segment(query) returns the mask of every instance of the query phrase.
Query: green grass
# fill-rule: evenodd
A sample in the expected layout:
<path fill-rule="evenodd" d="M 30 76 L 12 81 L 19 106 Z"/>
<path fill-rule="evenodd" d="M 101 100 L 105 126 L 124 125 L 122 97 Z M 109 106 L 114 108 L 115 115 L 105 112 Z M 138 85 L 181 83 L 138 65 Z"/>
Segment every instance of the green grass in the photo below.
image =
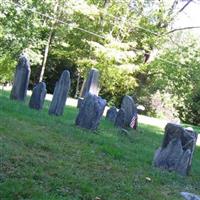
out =
<path fill-rule="evenodd" d="M 162 130 L 158 128 L 142 124 L 140 124 L 138 131 L 129 130 L 129 136 L 123 135 L 110 123 L 103 118 L 100 127 L 95 133 L 78 128 L 73 124 L 77 113 L 77 109 L 70 107 L 66 107 L 64 116 L 60 117 L 48 116 L 48 110 L 49 102 L 45 102 L 45 108 L 39 112 L 28 108 L 27 103 L 24 104 L 9 100 L 9 94 L 5 92 L 0 91 L 0 194 L 0 199 L 5 200 L 25 199 L 42 200 L 93 200 L 97 197 L 103 200 L 181 200 L 180 191 L 190 191 L 198 194 L 200 187 L 200 148 L 197 146 L 194 156 L 192 169 L 189 177 L 182 177 L 174 173 L 162 172 L 152 167 L 152 161 L 155 149 L 160 145 L 163 138 Z M 151 178 L 151 181 L 146 180 L 146 177 Z"/>

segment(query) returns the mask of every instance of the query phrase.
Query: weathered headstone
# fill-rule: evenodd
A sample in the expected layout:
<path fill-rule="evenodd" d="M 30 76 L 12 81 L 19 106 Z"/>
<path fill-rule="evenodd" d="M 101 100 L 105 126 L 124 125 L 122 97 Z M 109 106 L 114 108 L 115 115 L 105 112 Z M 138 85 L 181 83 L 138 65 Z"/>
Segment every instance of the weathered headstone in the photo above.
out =
<path fill-rule="evenodd" d="M 19 61 L 16 67 L 16 68 L 13 85 L 10 96 L 10 99 L 21 101 L 24 101 L 26 96 L 27 91 L 30 77 L 30 73 L 31 71 L 29 62 L 25 55 L 21 55 L 19 59 Z"/>
<path fill-rule="evenodd" d="M 93 68 L 92 68 L 88 74 L 87 78 L 84 82 L 81 89 L 80 98 L 79 96 L 78 101 L 77 108 L 80 108 L 83 103 L 83 100 L 84 98 L 88 93 L 98 96 L 99 90 L 99 71 L 97 69 Z"/>
<path fill-rule="evenodd" d="M 99 71 L 97 69 L 93 68 L 92 68 L 89 73 L 87 79 L 83 84 L 80 97 L 83 97 L 84 98 L 88 93 L 98 96 L 99 90 Z"/>
<path fill-rule="evenodd" d="M 185 128 L 183 128 L 179 125 L 170 123 L 168 123 L 165 128 L 165 133 L 162 145 L 155 153 L 153 162 L 154 166 L 163 169 L 170 171 L 175 171 L 181 175 L 186 176 L 184 175 L 188 175 L 192 163 L 192 159 L 197 139 L 197 135 L 193 130 Z"/>
<path fill-rule="evenodd" d="M 190 193 L 186 192 L 181 192 L 182 197 L 186 200 L 200 200 L 200 196 Z"/>
<path fill-rule="evenodd" d="M 125 110 L 122 108 L 118 111 L 115 122 L 115 126 L 119 128 L 125 128 Z"/>
<path fill-rule="evenodd" d="M 56 85 L 54 90 L 52 102 L 51 102 L 49 110 L 49 114 L 50 114 L 54 115 L 59 116 L 63 114 L 65 105 L 70 87 L 71 84 L 70 75 L 69 71 L 65 70 L 64 70 L 58 82 L 56 82 Z"/>
<path fill-rule="evenodd" d="M 96 130 L 99 124 L 101 118 L 103 114 L 106 104 L 106 100 L 102 99 L 102 98 L 92 94 L 88 93 L 86 97 L 84 98 L 83 103 L 79 110 L 78 116 L 77 116 L 75 124 L 78 126 L 92 130 Z"/>
<path fill-rule="evenodd" d="M 106 117 L 107 119 L 114 123 L 116 119 L 117 115 L 118 111 L 117 113 L 117 108 L 115 107 L 111 107 L 107 112 Z"/>
<path fill-rule="evenodd" d="M 132 118 L 137 115 L 137 108 L 134 102 L 133 98 L 127 95 L 125 96 L 124 97 L 121 104 L 121 108 L 124 109 L 125 115 L 125 122 L 124 122 L 126 127 L 129 127 L 131 122 Z"/>
<path fill-rule="evenodd" d="M 37 110 L 41 110 L 43 107 L 44 102 L 47 90 L 46 89 L 46 84 L 43 82 L 41 82 L 37 84 L 33 89 L 32 95 L 31 96 L 29 104 L 29 107 Z"/>

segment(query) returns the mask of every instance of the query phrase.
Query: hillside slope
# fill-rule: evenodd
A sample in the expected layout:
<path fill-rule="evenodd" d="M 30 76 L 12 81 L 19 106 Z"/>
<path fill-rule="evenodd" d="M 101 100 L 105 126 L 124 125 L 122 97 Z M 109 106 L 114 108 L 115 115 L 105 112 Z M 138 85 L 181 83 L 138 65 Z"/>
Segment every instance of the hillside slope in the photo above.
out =
<path fill-rule="evenodd" d="M 198 194 L 200 190 L 200 147 L 196 147 L 191 173 L 189 177 L 182 177 L 173 173 L 163 172 L 152 167 L 152 161 L 155 149 L 160 145 L 163 137 L 161 129 L 152 126 L 140 124 L 138 131 L 129 130 L 129 135 L 124 135 L 114 128 L 112 124 L 103 119 L 98 131 L 94 133 L 78 128 L 73 124 L 77 113 L 77 109 L 70 107 L 66 107 L 64 116 L 60 117 L 48 116 L 48 110 L 49 102 L 45 102 L 45 108 L 41 111 L 30 110 L 27 105 L 9 100 L 9 94 L 0 90 L 0 196 L 2 200 L 26 199 L 41 200 L 114 200 L 181 200 L 180 191 L 188 191 Z"/>

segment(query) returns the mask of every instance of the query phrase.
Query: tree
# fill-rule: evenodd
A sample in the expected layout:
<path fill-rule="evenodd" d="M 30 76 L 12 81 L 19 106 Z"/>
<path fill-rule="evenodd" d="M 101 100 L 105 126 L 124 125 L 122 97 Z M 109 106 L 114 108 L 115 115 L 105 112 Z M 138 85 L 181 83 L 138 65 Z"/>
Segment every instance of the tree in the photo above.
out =
<path fill-rule="evenodd" d="M 177 33 L 193 27 L 183 27 L 180 29 L 172 29 L 171 26 L 178 15 L 186 9 L 192 2 L 191 0 L 186 1 L 183 5 L 176 0 L 167 1 L 133 0 L 82 0 L 78 1 L 74 0 L 53 0 L 47 1 L 29 0 L 27 1 L 23 0 L 16 2 L 9 0 L 5 1 L 1 0 L 0 46 L 1 50 L 0 69 L 1 73 L 0 82 L 10 81 L 16 59 L 22 51 L 27 51 L 31 59 L 34 78 L 32 77 L 32 82 L 42 81 L 43 80 L 47 82 L 48 90 L 52 92 L 55 83 L 61 71 L 65 68 L 71 69 L 73 80 L 72 88 L 74 94 L 78 96 L 81 83 L 87 72 L 92 66 L 100 69 L 102 86 L 101 95 L 108 100 L 110 104 L 119 105 L 122 96 L 125 94 L 131 95 L 136 94 L 138 102 L 147 105 L 147 111 L 152 111 L 151 105 L 148 101 L 149 95 L 158 90 L 172 94 L 177 98 L 182 97 L 185 91 L 188 95 L 186 99 L 189 101 L 190 92 L 186 86 L 194 83 L 190 81 L 185 84 L 184 83 L 188 68 L 181 67 L 173 71 L 173 62 L 180 63 L 180 49 L 185 51 L 184 55 L 187 59 L 188 54 L 192 55 L 191 59 L 187 62 L 192 66 L 192 74 L 197 66 L 190 63 L 195 61 L 197 54 L 193 54 L 173 36 Z M 175 43 L 179 43 L 177 48 L 170 44 L 172 39 Z M 187 101 L 181 101 L 181 105 L 187 106 Z M 178 75 L 184 79 L 178 79 Z M 199 90 L 194 88 L 194 92 Z M 188 46 L 194 43 L 188 43 Z"/>

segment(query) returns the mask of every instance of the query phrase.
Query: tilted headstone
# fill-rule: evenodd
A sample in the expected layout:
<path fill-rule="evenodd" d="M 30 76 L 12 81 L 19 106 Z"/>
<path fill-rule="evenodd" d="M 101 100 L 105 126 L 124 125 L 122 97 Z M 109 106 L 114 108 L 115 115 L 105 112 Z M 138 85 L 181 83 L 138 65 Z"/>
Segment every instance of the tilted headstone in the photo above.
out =
<path fill-rule="evenodd" d="M 67 98 L 70 88 L 71 82 L 70 78 L 70 74 L 69 71 L 65 70 L 64 70 L 58 82 L 56 82 L 56 85 L 54 90 L 52 102 L 51 102 L 49 110 L 49 114 L 50 114 L 58 116 L 62 115 L 64 111 L 64 109 L 66 102 Z"/>
<path fill-rule="evenodd" d="M 119 128 L 125 128 L 125 110 L 122 108 L 118 111 L 117 116 L 115 122 L 115 126 Z"/>
<path fill-rule="evenodd" d="M 10 96 L 10 99 L 21 101 L 24 101 L 26 96 L 27 91 L 30 77 L 30 72 L 31 72 L 29 60 L 27 59 L 25 55 L 21 55 L 19 59 L 19 61 L 16 67 L 16 68 L 13 85 Z"/>
<path fill-rule="evenodd" d="M 107 119 L 114 123 L 116 119 L 117 115 L 118 111 L 117 113 L 117 108 L 115 107 L 111 107 L 107 112 L 106 117 Z"/>
<path fill-rule="evenodd" d="M 46 84 L 43 82 L 41 82 L 37 84 L 33 89 L 33 91 L 30 99 L 29 106 L 30 108 L 38 110 L 41 110 L 43 107 L 44 102 L 47 90 L 46 89 Z"/>
<path fill-rule="evenodd" d="M 133 116 L 137 115 L 137 108 L 134 102 L 133 98 L 127 95 L 125 96 L 124 97 L 121 104 L 121 108 L 124 109 L 125 113 L 125 126 L 128 127 L 130 126 L 131 121 L 133 117 Z"/>
<path fill-rule="evenodd" d="M 101 118 L 103 114 L 106 104 L 106 100 L 102 99 L 102 98 L 92 94 L 88 93 L 86 97 L 84 99 L 82 106 L 80 107 L 78 115 L 76 119 L 75 124 L 78 126 L 92 130 L 96 130 L 99 124 Z"/>
<path fill-rule="evenodd" d="M 190 129 L 184 128 L 179 125 L 168 123 L 165 128 L 165 133 L 162 145 L 155 153 L 153 162 L 154 166 L 163 169 L 170 171 L 175 171 L 181 175 L 186 176 L 189 172 L 191 167 L 193 155 L 197 139 L 197 133 Z"/>
<path fill-rule="evenodd" d="M 181 192 L 182 197 L 186 200 L 200 200 L 200 196 L 190 193 L 186 192 Z"/>

